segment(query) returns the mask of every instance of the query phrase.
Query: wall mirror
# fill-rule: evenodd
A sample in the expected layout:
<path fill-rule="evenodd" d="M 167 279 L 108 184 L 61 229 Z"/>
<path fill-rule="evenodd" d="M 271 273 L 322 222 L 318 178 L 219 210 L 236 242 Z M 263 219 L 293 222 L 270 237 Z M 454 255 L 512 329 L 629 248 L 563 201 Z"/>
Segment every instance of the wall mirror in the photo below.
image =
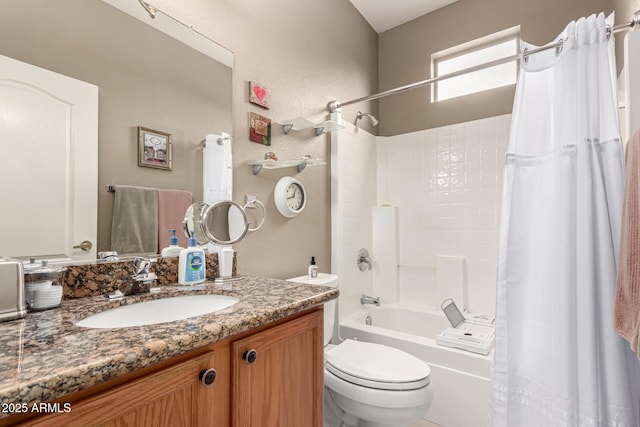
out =
<path fill-rule="evenodd" d="M 72 162 L 83 162 L 97 173 L 97 184 L 88 184 L 97 213 L 83 217 L 94 224 L 93 234 L 74 232 L 72 226 L 82 215 L 73 213 L 74 189 L 70 181 L 61 182 L 62 193 L 46 185 L 54 179 L 34 169 L 35 190 L 11 193 L 11 201 L 1 189 L 4 205 L 24 211 L 35 202 L 48 208 L 59 199 L 67 200 L 59 209 L 69 229 L 59 235 L 62 249 L 41 252 L 38 245 L 42 230 L 30 235 L 32 227 L 8 222 L 0 211 L 0 234 L 11 227 L 22 231 L 21 239 L 30 243 L 29 248 L 13 252 L 18 242 L 3 238 L 0 255 L 18 257 L 95 259 L 96 251 L 109 251 L 114 194 L 105 190 L 107 185 L 121 184 L 192 191 L 195 200 L 202 198 L 202 142 L 206 134 L 232 131 L 232 52 L 160 12 L 152 20 L 137 0 L 28 0 L 3 0 L 0 18 L 0 54 L 7 57 L 94 85 L 98 88 L 97 158 L 64 156 L 57 163 L 57 177 L 72 177 Z M 173 170 L 169 171 L 137 166 L 137 129 L 138 125 L 171 134 L 173 142 Z M 28 159 L 11 159 L 26 168 L 34 164 Z M 87 251 L 80 247 L 83 241 L 92 242 L 92 248 Z M 4 157 L 0 140 L 0 160 Z M 51 233 L 57 228 L 46 224 Z"/>

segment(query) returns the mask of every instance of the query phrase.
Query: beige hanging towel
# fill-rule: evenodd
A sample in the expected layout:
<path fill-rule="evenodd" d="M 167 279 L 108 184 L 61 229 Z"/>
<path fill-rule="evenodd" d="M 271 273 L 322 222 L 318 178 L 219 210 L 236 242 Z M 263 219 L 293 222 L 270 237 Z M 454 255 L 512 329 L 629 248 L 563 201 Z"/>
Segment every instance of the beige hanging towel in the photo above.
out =
<path fill-rule="evenodd" d="M 157 253 L 158 241 L 158 189 L 123 185 L 116 185 L 115 190 L 115 196 L 112 221 L 111 238 L 111 249 L 119 254 L 144 253 Z"/>
<path fill-rule="evenodd" d="M 614 315 L 615 331 L 629 342 L 633 351 L 637 353 L 640 312 L 640 129 L 631 138 L 627 144 L 625 156 L 625 185 L 622 218 L 616 295 Z"/>

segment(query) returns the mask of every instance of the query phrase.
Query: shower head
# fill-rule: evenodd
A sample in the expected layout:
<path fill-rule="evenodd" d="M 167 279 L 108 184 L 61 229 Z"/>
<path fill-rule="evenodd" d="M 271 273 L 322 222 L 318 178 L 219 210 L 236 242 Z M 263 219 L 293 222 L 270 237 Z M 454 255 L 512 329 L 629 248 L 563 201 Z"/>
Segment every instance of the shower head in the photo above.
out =
<path fill-rule="evenodd" d="M 357 112 L 356 121 L 360 120 L 365 116 L 369 117 L 373 126 L 374 126 L 378 125 L 379 121 L 378 119 L 377 119 L 372 115 L 368 113 L 363 113 L 359 111 Z"/>

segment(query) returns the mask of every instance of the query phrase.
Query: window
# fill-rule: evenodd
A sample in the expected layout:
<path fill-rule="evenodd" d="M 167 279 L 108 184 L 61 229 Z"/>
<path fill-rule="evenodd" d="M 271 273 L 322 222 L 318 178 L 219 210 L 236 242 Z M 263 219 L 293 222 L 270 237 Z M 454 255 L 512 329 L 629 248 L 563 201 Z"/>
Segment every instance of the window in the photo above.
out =
<path fill-rule="evenodd" d="M 514 28 L 497 33 L 436 53 L 432 55 L 432 77 L 440 76 L 492 61 L 518 54 L 519 34 L 519 26 Z M 517 75 L 517 61 L 507 63 L 436 82 L 432 94 L 432 103 L 508 85 L 515 84 Z"/>

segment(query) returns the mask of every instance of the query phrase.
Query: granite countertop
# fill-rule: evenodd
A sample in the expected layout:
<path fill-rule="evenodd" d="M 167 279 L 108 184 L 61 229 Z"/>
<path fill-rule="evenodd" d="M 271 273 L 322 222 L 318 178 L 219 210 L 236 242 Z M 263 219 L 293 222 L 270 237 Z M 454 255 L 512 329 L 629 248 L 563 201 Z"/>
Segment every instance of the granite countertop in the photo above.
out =
<path fill-rule="evenodd" d="M 28 313 L 24 319 L 0 323 L 0 404 L 29 404 L 53 400 L 66 394 L 78 391 L 116 377 L 179 355 L 195 349 L 292 315 L 338 297 L 338 290 L 330 287 L 307 285 L 268 278 L 244 277 L 231 284 L 221 285 L 210 282 L 195 286 L 162 286 L 158 293 L 127 297 L 111 302 L 103 296 L 64 300 L 59 308 L 38 312 Z M 212 313 L 189 319 L 153 325 L 113 329 L 93 329 L 74 326 L 75 321 L 110 308 L 151 299 L 190 294 L 222 294 L 237 297 L 240 301 L 231 307 Z M 0 417 L 10 415 L 1 411 Z"/>

